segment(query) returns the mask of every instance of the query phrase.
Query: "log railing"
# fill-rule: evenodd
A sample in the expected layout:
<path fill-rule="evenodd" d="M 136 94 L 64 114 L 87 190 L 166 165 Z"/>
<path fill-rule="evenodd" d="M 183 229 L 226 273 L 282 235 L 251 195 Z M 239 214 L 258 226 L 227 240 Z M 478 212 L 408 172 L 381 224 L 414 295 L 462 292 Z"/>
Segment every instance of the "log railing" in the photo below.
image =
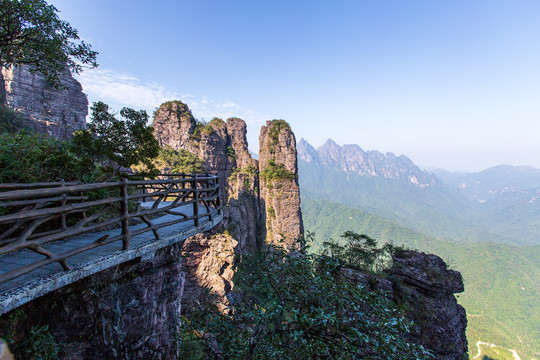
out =
<path fill-rule="evenodd" d="M 123 251 L 129 249 L 131 238 L 151 230 L 156 240 L 160 240 L 159 229 L 165 227 L 191 221 L 196 228 L 204 218 L 211 220 L 221 212 L 218 175 L 208 175 L 164 174 L 153 180 L 130 180 L 124 179 L 120 181 L 88 184 L 72 183 L 8 184 L 0 184 L 0 257 L 16 252 L 28 250 L 43 255 L 42 259 L 0 275 L 0 284 L 11 280 L 46 265 L 57 262 L 66 270 L 72 269 L 68 261 L 70 257 L 114 242 L 121 242 Z M 79 247 L 68 246 L 69 250 L 53 251 L 47 248 L 48 244 L 62 242 L 69 243 L 71 238 L 88 233 L 115 229 L 121 227 L 121 232 L 105 234 L 89 244 Z M 163 215 L 174 215 L 158 220 Z M 136 223 L 143 226 L 133 227 Z"/>

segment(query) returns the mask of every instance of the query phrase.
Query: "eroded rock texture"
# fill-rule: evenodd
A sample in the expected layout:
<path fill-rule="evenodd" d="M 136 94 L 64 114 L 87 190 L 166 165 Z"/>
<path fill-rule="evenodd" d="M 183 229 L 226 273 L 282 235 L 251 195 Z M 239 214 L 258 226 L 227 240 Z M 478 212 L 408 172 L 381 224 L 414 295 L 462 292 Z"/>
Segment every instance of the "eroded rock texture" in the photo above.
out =
<path fill-rule="evenodd" d="M 169 146 L 176 150 L 187 150 L 202 159 L 207 170 L 220 176 L 222 203 L 225 204 L 223 228 L 229 232 L 237 242 L 237 251 L 251 251 L 258 248 L 263 234 L 261 227 L 262 212 L 259 201 L 258 189 L 257 162 L 249 153 L 246 136 L 247 130 L 245 122 L 237 118 L 230 118 L 226 121 L 216 118 L 205 125 L 196 122 L 187 106 L 178 100 L 162 104 L 156 112 L 152 126 L 156 129 L 154 133 L 161 146 Z"/>
<path fill-rule="evenodd" d="M 158 250 L 154 259 L 141 262 L 135 260 L 107 270 L 50 293 L 0 317 L 0 337 L 14 333 L 18 344 L 22 344 L 27 339 L 29 330 L 34 326 L 48 326 L 56 341 L 65 344 L 65 352 L 60 359 L 171 359 L 175 357 L 179 347 L 178 335 L 185 276 L 180 265 L 181 244 Z M 16 348 L 13 348 L 14 353 L 24 354 Z"/>
<path fill-rule="evenodd" d="M 464 291 L 462 276 L 459 272 L 448 269 L 444 261 L 436 255 L 428 254 L 412 251 L 407 251 L 394 258 L 394 264 L 391 270 L 394 293 L 394 298 L 398 304 L 403 304 L 408 309 L 407 314 L 416 324 L 414 331 L 411 335 L 411 340 L 432 350 L 438 360 L 459 360 L 468 359 L 467 350 L 467 341 L 465 333 L 467 322 L 465 309 L 457 303 L 454 293 L 460 293 Z"/>
<path fill-rule="evenodd" d="M 467 341 L 465 334 L 467 322 L 465 309 L 457 303 L 454 293 L 460 293 L 464 291 L 463 281 L 460 272 L 449 270 L 443 260 L 435 255 L 412 251 L 407 251 L 393 258 L 393 267 L 390 269 L 388 279 L 373 274 L 347 268 L 342 269 L 345 276 L 349 279 L 371 291 L 380 291 L 399 305 L 405 306 L 407 317 L 414 321 L 415 325 L 407 336 L 408 340 L 414 343 L 419 344 L 432 351 L 437 360 L 468 360 Z"/>
<path fill-rule="evenodd" d="M 211 236 L 204 234 L 199 234 L 186 240 L 182 249 L 182 263 L 186 272 L 186 284 L 183 299 L 184 311 L 197 311 L 198 307 L 202 302 L 210 300 L 206 289 L 211 289 L 217 297 L 215 299 L 220 307 L 229 304 L 226 296 L 232 288 L 232 280 L 234 273 L 233 269 L 235 258 L 235 249 L 238 243 L 230 235 L 218 234 Z"/>
<path fill-rule="evenodd" d="M 7 106 L 22 115 L 24 127 L 30 128 L 38 132 L 48 134 L 58 139 L 65 140 L 70 139 L 74 131 L 84 129 L 86 125 L 86 117 L 88 113 L 88 101 L 86 96 L 82 91 L 81 84 L 72 77 L 71 73 L 67 70 L 60 74 L 61 87 L 57 88 L 52 87 L 41 74 L 30 72 L 28 66 L 13 66 L 9 68 L 2 67 L 0 84 L 4 90 L 1 94 Z"/>
<path fill-rule="evenodd" d="M 304 233 L 300 203 L 300 195 L 298 181 L 297 157 L 295 136 L 288 124 L 282 120 L 268 121 L 261 129 L 259 140 L 259 160 L 261 197 L 265 204 L 267 242 L 277 244 L 291 250 L 301 246 L 298 240 L 302 238 Z"/>

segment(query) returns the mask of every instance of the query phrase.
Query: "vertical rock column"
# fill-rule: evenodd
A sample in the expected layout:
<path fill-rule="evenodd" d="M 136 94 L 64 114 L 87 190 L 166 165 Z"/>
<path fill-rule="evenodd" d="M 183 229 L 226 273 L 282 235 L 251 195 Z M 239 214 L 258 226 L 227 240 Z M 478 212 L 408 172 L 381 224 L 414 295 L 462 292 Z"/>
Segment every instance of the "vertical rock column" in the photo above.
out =
<path fill-rule="evenodd" d="M 300 197 L 298 181 L 297 154 L 295 137 L 288 123 L 283 120 L 268 121 L 261 129 L 259 140 L 259 165 L 261 198 L 264 202 L 266 213 L 266 242 L 276 244 L 290 250 L 301 248 L 299 239 L 303 238 L 304 233 L 300 203 Z"/>

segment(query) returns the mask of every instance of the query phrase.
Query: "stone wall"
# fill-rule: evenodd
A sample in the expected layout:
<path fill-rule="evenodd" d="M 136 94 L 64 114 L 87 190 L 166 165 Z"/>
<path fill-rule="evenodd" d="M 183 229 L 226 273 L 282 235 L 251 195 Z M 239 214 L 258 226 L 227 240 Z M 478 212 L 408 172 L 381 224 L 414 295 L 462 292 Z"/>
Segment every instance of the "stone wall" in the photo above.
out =
<path fill-rule="evenodd" d="M 58 139 L 65 140 L 69 139 L 75 131 L 85 128 L 88 111 L 88 101 L 86 96 L 82 91 L 81 85 L 67 70 L 60 74 L 61 87 L 57 88 L 52 87 L 40 73 L 31 73 L 29 66 L 13 66 L 8 68 L 1 68 L 0 78 L 1 94 L 5 97 L 4 102 L 10 108 L 16 111 L 22 116 L 23 126 L 39 132 L 48 134 Z"/>

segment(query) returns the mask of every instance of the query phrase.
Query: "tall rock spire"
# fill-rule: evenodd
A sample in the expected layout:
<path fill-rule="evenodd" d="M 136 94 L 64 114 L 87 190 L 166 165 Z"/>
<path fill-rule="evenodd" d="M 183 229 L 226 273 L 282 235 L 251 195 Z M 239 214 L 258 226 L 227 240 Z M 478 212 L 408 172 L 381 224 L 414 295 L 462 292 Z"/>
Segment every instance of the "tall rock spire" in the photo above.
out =
<path fill-rule="evenodd" d="M 282 246 L 289 250 L 301 248 L 301 240 L 304 234 L 302 215 L 300 207 L 300 194 L 299 190 L 296 143 L 295 137 L 288 123 L 283 120 L 273 120 L 268 122 L 261 129 L 259 140 L 259 162 L 261 198 L 264 202 L 266 211 L 266 227 L 267 233 L 266 242 Z"/>

